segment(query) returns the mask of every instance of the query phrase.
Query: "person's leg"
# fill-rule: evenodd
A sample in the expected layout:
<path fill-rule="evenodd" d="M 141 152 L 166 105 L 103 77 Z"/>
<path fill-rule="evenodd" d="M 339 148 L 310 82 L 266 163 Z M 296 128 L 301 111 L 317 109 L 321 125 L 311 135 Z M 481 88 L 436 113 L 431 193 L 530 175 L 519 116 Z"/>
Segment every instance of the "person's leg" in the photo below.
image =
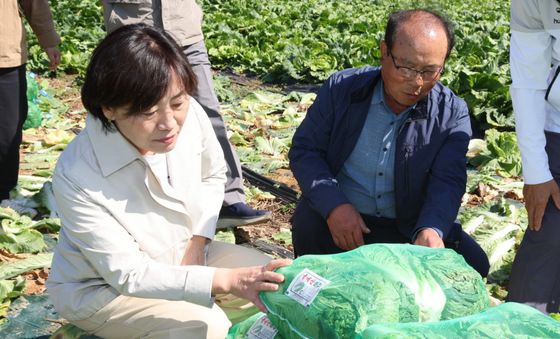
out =
<path fill-rule="evenodd" d="M 216 296 L 216 303 L 210 308 L 183 301 L 172 301 L 157 299 L 149 299 L 120 296 L 89 318 L 78 321 L 72 321 L 73 324 L 90 333 L 103 338 L 195 338 L 225 338 L 232 323 L 243 320 L 259 311 L 252 303 L 229 294 Z M 260 266 L 269 262 L 272 258 L 254 249 L 216 241 L 213 241 L 208 248 L 208 266 L 230 268 L 248 266 Z"/>
<path fill-rule="evenodd" d="M 186 338 L 225 338 L 231 324 L 222 310 L 216 305 L 210 308 L 183 301 L 171 301 L 167 300 L 138 298 L 126 296 L 119 296 L 103 308 L 87 319 L 72 322 L 73 324 L 90 333 L 103 338 Z"/>
<path fill-rule="evenodd" d="M 546 208 L 541 227 L 539 231 L 533 231 L 527 228 L 523 239 L 515 257 L 509 283 L 507 300 L 527 304 L 547 313 L 558 312 L 560 304 L 560 212 L 550 200 Z M 560 186 L 560 134 L 546 132 L 547 144 L 546 148 L 549 159 L 549 166 L 556 181 Z"/>
<path fill-rule="evenodd" d="M 230 268 L 254 266 L 261 266 L 266 264 L 273 258 L 255 249 L 243 246 L 228 243 L 219 241 L 212 241 L 209 246 L 207 264 L 212 267 Z"/>
<path fill-rule="evenodd" d="M 294 256 L 300 256 L 308 254 L 331 254 L 343 252 L 343 250 L 336 246 L 334 242 L 325 219 L 318 213 L 311 208 L 304 197 L 299 202 L 290 221 L 292 226 L 292 241 L 294 249 Z"/>
<path fill-rule="evenodd" d="M 22 127 L 27 115 L 26 80 L 25 69 L 25 65 L 11 68 L 0 68 L 0 175 L 0 200 L 8 199 L 10 190 L 16 186 L 18 177 L 19 165 L 19 148 L 22 138 Z"/>
<path fill-rule="evenodd" d="M 524 237 L 515 257 L 509 283 L 507 300 L 528 304 L 544 312 L 558 312 L 560 303 L 560 228 L 560 212 L 550 201 L 544 215 L 540 231 L 526 230 Z"/>
<path fill-rule="evenodd" d="M 487 256 L 480 246 L 467 234 L 462 230 L 461 225 L 456 223 L 448 236 L 444 241 L 446 248 L 451 248 L 463 256 L 466 262 L 476 270 L 484 277 L 488 274 L 489 264 Z M 399 232 L 394 219 L 381 218 L 365 215 L 361 215 L 365 223 L 372 232 L 364 236 L 364 241 L 366 244 L 381 243 L 410 243 L 410 239 L 406 237 Z"/>
<path fill-rule="evenodd" d="M 477 271 L 482 277 L 486 277 L 488 274 L 490 265 L 489 262 L 488 257 L 484 251 L 476 241 L 461 229 L 461 224 L 455 223 L 452 231 L 448 237 L 444 242 L 446 248 L 450 248 L 456 251 L 457 253 L 462 255 L 467 263 Z"/>
<path fill-rule="evenodd" d="M 242 170 L 238 156 L 234 148 L 229 141 L 224 120 L 220 112 L 219 102 L 215 93 L 212 78 L 212 73 L 206 47 L 203 40 L 192 45 L 184 47 L 184 52 L 193 70 L 197 77 L 198 82 L 197 93 L 193 96 L 204 109 L 210 120 L 219 142 L 223 151 L 227 167 L 227 178 L 225 190 L 224 204 L 217 227 L 220 228 L 264 222 L 270 218 L 271 213 L 266 211 L 255 210 L 246 205 L 243 187 Z"/>
<path fill-rule="evenodd" d="M 307 254 L 330 254 L 339 253 L 344 251 L 335 244 L 325 219 L 310 207 L 308 202 L 301 198 L 291 219 L 292 229 L 292 239 L 295 255 L 299 256 Z M 406 243 L 410 241 L 397 230 L 395 219 L 379 218 L 371 216 L 361 215 L 366 225 L 372 232 L 368 234 L 363 234 L 365 244 L 382 243 Z"/>
<path fill-rule="evenodd" d="M 446 248 L 451 248 L 464 257 L 465 261 L 484 277 L 488 274 L 489 266 L 488 257 L 479 245 L 467 234 L 463 231 L 460 224 L 455 223 L 453 228 L 448 237 L 444 242 Z M 365 223 L 372 232 L 364 236 L 364 241 L 366 244 L 381 243 L 410 243 L 410 239 L 401 234 L 396 226 L 396 221 L 393 219 L 373 217 L 374 216 L 361 215 Z"/>
<path fill-rule="evenodd" d="M 488 274 L 489 266 L 488 257 L 479 245 L 467 234 L 463 231 L 460 224 L 455 223 L 452 230 L 444 242 L 446 248 L 451 248 L 463 256 L 466 262 L 484 277 Z M 363 237 L 366 244 L 379 243 L 410 243 L 410 240 L 399 232 L 394 219 L 382 218 L 364 215 L 361 215 L 365 223 L 373 231 Z"/>
<path fill-rule="evenodd" d="M 243 189 L 242 174 L 241 164 L 236 153 L 228 139 L 226 126 L 220 111 L 219 102 L 215 93 L 212 78 L 212 73 L 206 49 L 203 40 L 194 44 L 185 47 L 184 52 L 193 70 L 197 77 L 198 82 L 197 93 L 193 96 L 206 112 L 211 122 L 219 142 L 223 151 L 227 166 L 227 178 L 224 202 L 226 205 L 230 205 L 241 202 L 245 202 L 245 197 Z"/>
<path fill-rule="evenodd" d="M 254 249 L 217 241 L 213 241 L 209 247 L 208 256 L 208 265 L 214 267 L 229 268 L 253 266 L 261 266 L 267 264 L 272 258 Z M 251 302 L 237 297 L 231 294 L 216 295 L 216 303 L 226 314 L 229 320 L 234 324 L 244 320 L 259 311 Z"/>
<path fill-rule="evenodd" d="M 395 219 L 384 218 L 382 217 L 378 217 L 362 214 L 362 217 L 367 227 L 372 231 L 368 234 L 364 234 L 364 244 L 387 243 L 410 243 L 410 239 L 401 234 L 398 229 L 397 224 Z"/>

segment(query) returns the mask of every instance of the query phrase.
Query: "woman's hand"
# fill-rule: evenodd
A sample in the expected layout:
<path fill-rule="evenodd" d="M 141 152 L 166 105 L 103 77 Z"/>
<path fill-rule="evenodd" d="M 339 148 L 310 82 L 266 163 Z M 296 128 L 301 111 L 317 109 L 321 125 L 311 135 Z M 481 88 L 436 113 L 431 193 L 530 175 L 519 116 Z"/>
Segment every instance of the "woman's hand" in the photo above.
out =
<path fill-rule="evenodd" d="M 267 312 L 266 308 L 260 299 L 258 293 L 261 291 L 274 291 L 278 290 L 278 284 L 284 281 L 284 275 L 272 271 L 278 268 L 289 265 L 293 262 L 288 259 L 276 259 L 263 266 L 259 266 L 236 268 L 232 269 L 218 268 L 215 273 L 212 285 L 212 294 L 230 293 L 236 296 L 249 300 L 254 304 L 263 312 Z"/>

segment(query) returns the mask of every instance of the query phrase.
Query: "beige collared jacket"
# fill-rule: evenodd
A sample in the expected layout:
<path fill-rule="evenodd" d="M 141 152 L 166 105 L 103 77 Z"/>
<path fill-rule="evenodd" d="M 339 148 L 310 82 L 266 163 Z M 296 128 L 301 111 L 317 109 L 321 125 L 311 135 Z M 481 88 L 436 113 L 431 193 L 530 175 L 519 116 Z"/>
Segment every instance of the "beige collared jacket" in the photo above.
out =
<path fill-rule="evenodd" d="M 24 15 L 38 39 L 40 45 L 43 49 L 56 46 L 60 43 L 60 39 L 55 30 L 49 5 L 47 0 L 2 0 L 0 3 L 0 68 L 16 67 L 24 64 L 27 60 L 27 47 L 24 27 L 21 16 Z"/>
<path fill-rule="evenodd" d="M 202 25 L 203 12 L 195 0 L 162 0 L 158 1 L 146 0 L 102 0 L 104 11 L 104 18 L 106 29 L 109 33 L 118 28 L 124 25 L 142 23 L 162 29 L 172 35 L 180 46 L 187 46 L 203 40 Z"/>
<path fill-rule="evenodd" d="M 53 187 L 62 225 L 47 286 L 48 292 L 57 311 L 68 320 L 86 319 L 119 295 L 172 300 L 183 300 L 208 306 L 212 304 L 211 287 L 214 268 L 203 266 L 180 266 L 187 242 L 194 234 L 213 239 L 219 211 L 223 201 L 226 167 L 223 154 L 207 115 L 199 104 L 191 98 L 187 116 L 174 149 L 166 154 L 170 185 L 161 185 L 143 157 L 119 132 L 105 133 L 98 119 L 88 115 L 85 129 L 71 142 L 59 158 L 53 178 Z"/>

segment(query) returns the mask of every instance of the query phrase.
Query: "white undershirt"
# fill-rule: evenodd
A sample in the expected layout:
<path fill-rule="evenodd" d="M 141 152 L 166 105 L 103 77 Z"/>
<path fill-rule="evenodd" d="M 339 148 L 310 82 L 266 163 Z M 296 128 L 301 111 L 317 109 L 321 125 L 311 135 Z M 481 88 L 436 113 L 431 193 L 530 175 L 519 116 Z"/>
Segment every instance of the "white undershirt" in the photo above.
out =
<path fill-rule="evenodd" d="M 167 159 L 165 153 L 159 153 L 161 154 L 145 155 L 142 157 L 146 160 L 155 176 L 157 177 L 161 185 L 166 185 L 171 186 L 167 164 Z"/>

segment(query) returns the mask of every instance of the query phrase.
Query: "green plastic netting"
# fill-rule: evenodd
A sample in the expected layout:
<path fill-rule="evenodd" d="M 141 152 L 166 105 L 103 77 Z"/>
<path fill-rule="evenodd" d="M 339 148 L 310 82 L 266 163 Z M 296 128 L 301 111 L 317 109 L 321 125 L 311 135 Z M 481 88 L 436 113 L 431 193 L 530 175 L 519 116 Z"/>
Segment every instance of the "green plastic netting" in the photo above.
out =
<path fill-rule="evenodd" d="M 560 323 L 548 316 L 529 306 L 516 303 L 506 303 L 498 306 L 489 308 L 481 313 L 451 320 L 425 323 L 408 323 L 380 324 L 369 327 L 362 334 L 361 339 L 393 338 L 430 339 L 497 338 L 560 338 Z"/>
<path fill-rule="evenodd" d="M 268 317 L 283 338 L 352 338 L 373 324 L 434 321 L 450 319 L 475 314 L 489 307 L 489 300 L 482 277 L 464 261 L 463 257 L 449 249 L 436 249 L 405 244 L 375 244 L 363 246 L 353 251 L 332 255 L 308 255 L 297 258 L 291 266 L 276 270 L 285 275 L 286 279 L 277 292 L 261 292 L 260 296 L 269 311 Z"/>
<path fill-rule="evenodd" d="M 265 313 L 260 312 L 233 326 L 229 331 L 226 339 L 244 339 L 248 338 L 255 339 L 280 339 L 282 338 L 278 333 L 276 328 L 271 323 Z"/>
<path fill-rule="evenodd" d="M 41 110 L 38 105 L 38 93 L 39 93 L 37 80 L 35 79 L 35 75 L 31 73 L 26 74 L 27 87 L 26 96 L 27 94 L 28 112 L 27 117 L 23 125 L 23 129 L 36 128 L 40 126 L 42 121 L 42 114 Z"/>

